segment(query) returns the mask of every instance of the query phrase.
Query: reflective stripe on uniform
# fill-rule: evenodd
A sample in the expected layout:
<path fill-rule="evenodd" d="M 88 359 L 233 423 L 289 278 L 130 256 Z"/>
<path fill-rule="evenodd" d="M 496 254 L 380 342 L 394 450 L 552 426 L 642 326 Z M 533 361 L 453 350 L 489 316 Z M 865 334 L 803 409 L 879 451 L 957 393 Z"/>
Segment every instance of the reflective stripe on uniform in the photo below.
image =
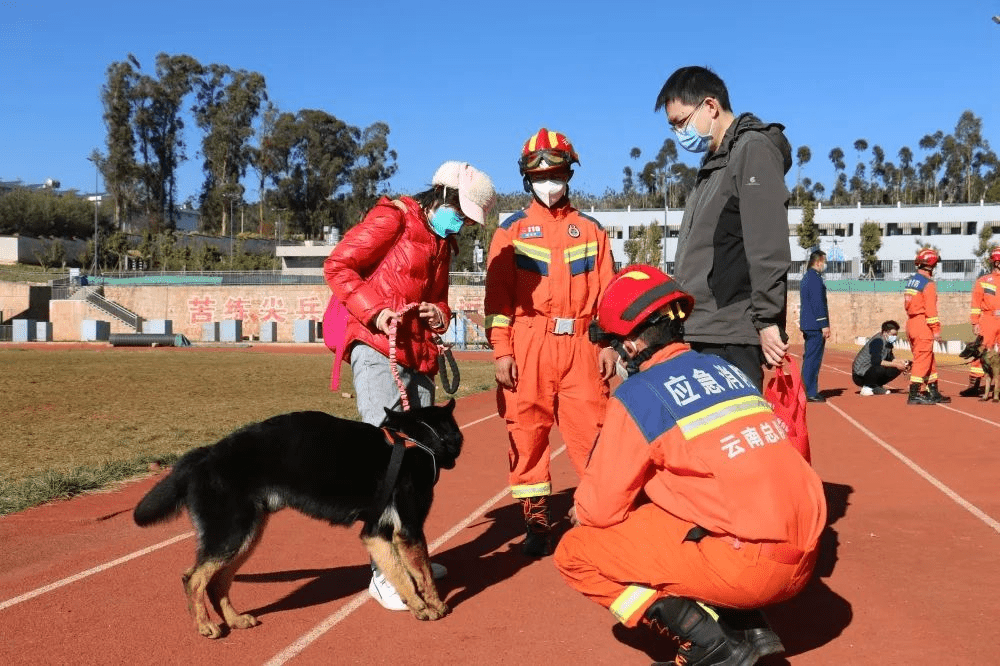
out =
<path fill-rule="evenodd" d="M 486 328 L 510 327 L 511 323 L 511 319 L 505 315 L 495 314 L 493 315 L 487 315 L 485 319 L 485 324 Z"/>
<path fill-rule="evenodd" d="M 547 496 L 551 494 L 551 482 L 545 482 L 534 484 L 512 486 L 512 496 L 517 499 L 529 497 Z"/>
<path fill-rule="evenodd" d="M 515 265 L 518 268 L 541 274 L 546 276 L 549 275 L 549 268 L 551 261 L 551 251 L 546 248 L 533 245 L 517 240 L 513 240 Z"/>
<path fill-rule="evenodd" d="M 678 420 L 677 424 L 686 439 L 691 439 L 739 418 L 759 413 L 770 413 L 771 409 L 768 403 L 759 395 L 749 395 L 727 401 L 721 402 L 707 409 Z"/>
<path fill-rule="evenodd" d="M 596 241 L 592 241 L 583 244 L 568 248 L 564 252 L 564 260 L 569 266 L 571 275 L 577 275 L 594 269 L 598 252 L 598 245 Z"/>
<path fill-rule="evenodd" d="M 926 317 L 926 322 L 928 325 L 939 324 L 939 317 Z"/>
<path fill-rule="evenodd" d="M 652 589 L 635 585 L 629 585 L 615 600 L 611 605 L 609 609 L 618 620 L 624 624 L 628 623 L 630 619 L 636 612 L 644 607 L 647 603 L 657 592 Z"/>

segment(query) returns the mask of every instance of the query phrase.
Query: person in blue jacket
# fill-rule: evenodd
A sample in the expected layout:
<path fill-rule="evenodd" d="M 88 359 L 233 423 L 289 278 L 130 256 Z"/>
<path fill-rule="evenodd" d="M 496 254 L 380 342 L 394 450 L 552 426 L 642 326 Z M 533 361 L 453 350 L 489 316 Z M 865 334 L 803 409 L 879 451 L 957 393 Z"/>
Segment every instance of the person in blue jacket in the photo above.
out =
<path fill-rule="evenodd" d="M 830 326 L 825 284 L 821 274 L 826 269 L 826 254 L 821 250 L 815 250 L 810 255 L 807 269 L 800 283 L 800 327 L 804 340 L 804 350 L 802 366 L 802 378 L 808 402 L 825 402 L 826 400 L 818 391 L 818 376 L 825 348 L 826 341 L 830 336 Z"/>

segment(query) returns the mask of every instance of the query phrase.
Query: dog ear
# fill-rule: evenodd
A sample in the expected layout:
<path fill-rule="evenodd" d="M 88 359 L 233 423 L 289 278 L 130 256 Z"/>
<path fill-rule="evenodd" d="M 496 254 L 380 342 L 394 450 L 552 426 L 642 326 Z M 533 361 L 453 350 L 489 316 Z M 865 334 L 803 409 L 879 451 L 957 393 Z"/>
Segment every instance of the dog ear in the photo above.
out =
<path fill-rule="evenodd" d="M 456 403 L 455 398 L 451 398 L 444 406 L 444 407 L 449 413 L 453 413 Z"/>

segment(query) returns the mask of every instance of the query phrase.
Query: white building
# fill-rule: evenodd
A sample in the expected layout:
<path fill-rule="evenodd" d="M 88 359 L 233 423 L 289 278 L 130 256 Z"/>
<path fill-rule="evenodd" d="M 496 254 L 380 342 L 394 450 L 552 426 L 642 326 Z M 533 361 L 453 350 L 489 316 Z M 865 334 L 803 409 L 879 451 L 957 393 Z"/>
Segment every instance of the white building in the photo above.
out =
<path fill-rule="evenodd" d="M 880 262 L 879 278 L 902 279 L 913 273 L 913 260 L 920 244 L 929 244 L 939 248 L 943 259 L 937 276 L 946 279 L 970 279 L 978 274 L 979 268 L 975 254 L 981 230 L 988 225 L 996 236 L 996 243 L 1000 245 L 1000 204 L 981 204 L 940 205 L 852 206 L 834 207 L 818 205 L 814 219 L 821 233 L 820 248 L 828 253 L 828 276 L 857 277 L 862 273 L 860 227 L 867 221 L 878 223 L 882 236 L 882 246 L 877 255 Z M 583 211 L 598 220 L 609 233 L 616 262 L 626 262 L 625 241 L 637 237 L 639 228 L 652 224 L 663 227 L 665 209 L 605 210 L 592 209 Z M 789 241 L 793 263 L 790 278 L 796 279 L 803 271 L 809 253 L 799 246 L 796 230 L 802 219 L 802 208 L 793 206 L 788 212 Z M 672 270 L 683 209 L 670 209 L 666 211 L 665 257 L 668 271 Z M 508 213 L 501 213 L 500 220 L 504 220 Z"/>

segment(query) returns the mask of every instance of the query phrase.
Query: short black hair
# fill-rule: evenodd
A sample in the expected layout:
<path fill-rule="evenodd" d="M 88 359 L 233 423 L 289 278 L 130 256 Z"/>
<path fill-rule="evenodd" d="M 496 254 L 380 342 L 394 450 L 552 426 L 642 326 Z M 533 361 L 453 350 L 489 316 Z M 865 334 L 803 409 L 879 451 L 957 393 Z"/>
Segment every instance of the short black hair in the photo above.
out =
<path fill-rule="evenodd" d="M 676 70 L 667 80 L 661 89 L 656 101 L 654 111 L 663 110 L 670 101 L 677 100 L 688 105 L 694 106 L 700 104 L 706 97 L 713 97 L 718 101 L 723 110 L 731 113 L 732 109 L 729 98 L 728 90 L 722 79 L 708 68 L 699 66 L 688 66 Z"/>
<path fill-rule="evenodd" d="M 672 342 L 679 341 L 683 341 L 684 335 L 684 320 L 677 318 L 671 319 L 664 316 L 652 324 L 648 324 L 635 335 L 636 339 L 641 340 L 645 343 L 648 348 L 658 349 L 663 347 Z"/>
<path fill-rule="evenodd" d="M 899 330 L 900 326 L 896 321 L 892 320 L 888 320 L 883 322 L 881 326 L 881 330 L 883 333 L 887 332 L 891 330 Z"/>
<path fill-rule="evenodd" d="M 819 260 L 826 257 L 826 253 L 821 250 L 815 250 L 810 254 L 808 262 L 808 266 L 811 267 Z"/>

